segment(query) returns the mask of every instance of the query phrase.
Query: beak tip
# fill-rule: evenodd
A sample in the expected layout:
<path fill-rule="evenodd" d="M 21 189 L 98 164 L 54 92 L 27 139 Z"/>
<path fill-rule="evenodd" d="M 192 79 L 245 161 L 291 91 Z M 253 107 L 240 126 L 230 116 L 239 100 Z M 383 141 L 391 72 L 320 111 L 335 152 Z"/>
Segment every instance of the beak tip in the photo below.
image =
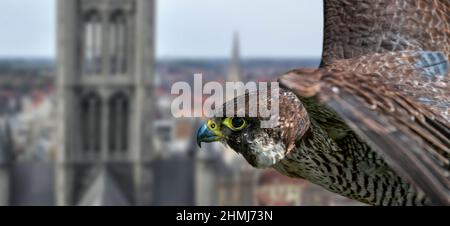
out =
<path fill-rule="evenodd" d="M 206 129 L 207 129 L 206 126 L 205 127 L 204 125 L 200 127 L 197 132 L 197 136 L 196 138 L 198 147 L 201 148 L 201 144 L 203 141 L 204 134 Z"/>
<path fill-rule="evenodd" d="M 219 136 L 217 136 L 214 132 L 209 129 L 208 128 L 206 124 L 202 126 L 201 126 L 198 131 L 197 134 L 197 144 L 199 147 L 199 148 L 203 147 L 200 145 L 203 143 L 208 143 L 215 142 L 220 140 Z"/>

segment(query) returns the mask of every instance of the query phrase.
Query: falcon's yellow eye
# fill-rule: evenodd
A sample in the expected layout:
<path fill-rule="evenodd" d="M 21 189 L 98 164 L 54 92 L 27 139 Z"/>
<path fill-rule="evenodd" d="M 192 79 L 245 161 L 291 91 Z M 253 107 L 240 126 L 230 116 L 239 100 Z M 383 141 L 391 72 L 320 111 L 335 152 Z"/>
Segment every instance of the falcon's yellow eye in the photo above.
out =
<path fill-rule="evenodd" d="M 217 124 L 211 120 L 209 120 L 207 124 L 208 127 L 213 131 L 217 130 L 218 128 L 217 129 Z"/>
<path fill-rule="evenodd" d="M 225 125 L 229 128 L 234 131 L 239 131 L 245 128 L 247 124 L 246 120 L 242 118 L 238 117 L 235 117 L 231 118 L 226 118 L 223 123 Z"/>

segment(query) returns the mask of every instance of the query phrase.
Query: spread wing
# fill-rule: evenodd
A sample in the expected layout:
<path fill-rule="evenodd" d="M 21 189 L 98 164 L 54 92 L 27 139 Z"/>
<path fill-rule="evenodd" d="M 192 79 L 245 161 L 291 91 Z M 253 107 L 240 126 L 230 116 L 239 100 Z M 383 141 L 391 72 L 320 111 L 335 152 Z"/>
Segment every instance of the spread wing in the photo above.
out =
<path fill-rule="evenodd" d="M 450 1 L 446 0 L 324 0 L 324 18 L 325 22 L 324 27 L 324 45 L 323 49 L 322 66 L 332 64 L 335 60 L 348 59 L 370 54 L 410 50 L 420 51 L 418 50 L 440 51 L 445 52 L 450 60 Z"/>
<path fill-rule="evenodd" d="M 394 53 L 376 54 L 338 61 L 328 67 L 315 70 L 295 70 L 279 78 L 281 85 L 291 90 L 299 96 L 304 97 L 312 97 L 328 106 L 341 116 L 348 126 L 378 152 L 394 170 L 419 188 L 428 195 L 435 205 L 450 205 L 450 83 L 448 70 L 449 66 L 446 55 L 438 52 L 425 52 L 405 51 Z"/>

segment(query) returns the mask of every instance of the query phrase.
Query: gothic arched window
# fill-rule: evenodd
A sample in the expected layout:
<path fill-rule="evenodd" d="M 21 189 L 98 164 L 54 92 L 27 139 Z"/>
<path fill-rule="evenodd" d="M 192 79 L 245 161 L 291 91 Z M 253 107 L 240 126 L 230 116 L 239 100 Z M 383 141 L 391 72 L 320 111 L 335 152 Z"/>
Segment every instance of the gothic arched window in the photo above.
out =
<path fill-rule="evenodd" d="M 102 23 L 100 15 L 97 11 L 93 10 L 86 13 L 83 19 L 84 39 L 84 45 L 83 68 L 84 74 L 90 75 L 95 74 L 101 74 L 101 52 L 102 46 L 101 48 L 102 30 Z"/>
<path fill-rule="evenodd" d="M 111 14 L 110 20 L 110 24 L 109 28 L 110 28 L 109 36 L 110 52 L 110 56 L 111 74 L 114 75 L 121 74 L 125 74 L 127 71 L 127 33 L 129 32 L 127 28 L 127 18 L 125 14 L 121 11 L 116 11 Z"/>
<path fill-rule="evenodd" d="M 101 100 L 99 96 L 94 93 L 90 93 L 82 98 L 80 107 L 81 111 L 80 125 L 81 127 L 81 138 L 83 151 L 89 153 L 99 153 L 101 149 L 101 104 Z"/>
<path fill-rule="evenodd" d="M 113 95 L 110 99 L 108 103 L 109 111 L 109 133 L 108 138 L 109 142 L 109 150 L 113 152 L 126 152 L 128 148 L 128 142 L 129 120 L 129 103 L 128 98 L 124 93 L 120 93 Z"/>

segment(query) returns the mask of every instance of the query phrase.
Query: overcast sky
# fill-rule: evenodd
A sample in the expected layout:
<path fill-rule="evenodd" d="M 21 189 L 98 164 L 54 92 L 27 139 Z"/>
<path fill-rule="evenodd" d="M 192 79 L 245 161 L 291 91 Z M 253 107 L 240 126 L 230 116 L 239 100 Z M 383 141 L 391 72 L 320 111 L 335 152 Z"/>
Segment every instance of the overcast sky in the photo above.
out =
<path fill-rule="evenodd" d="M 193 0 L 159 0 L 157 6 L 157 36 L 156 49 L 157 57 L 230 57 L 233 30 L 239 32 L 241 41 L 241 50 L 243 57 L 301 57 L 320 56 L 322 40 L 322 1 L 313 0 Z M 55 57 L 55 0 L 0 0 L 0 57 Z"/>

